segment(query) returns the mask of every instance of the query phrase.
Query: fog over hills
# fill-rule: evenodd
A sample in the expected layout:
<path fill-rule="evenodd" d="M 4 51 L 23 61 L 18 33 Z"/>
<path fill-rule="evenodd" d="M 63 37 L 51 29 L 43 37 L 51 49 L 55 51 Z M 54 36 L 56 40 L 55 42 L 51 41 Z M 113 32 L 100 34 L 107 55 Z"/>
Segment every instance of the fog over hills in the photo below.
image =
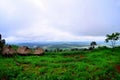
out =
<path fill-rule="evenodd" d="M 90 42 L 27 42 L 23 43 L 15 43 L 15 45 L 22 46 L 27 46 L 31 48 L 42 47 L 40 48 L 48 49 L 61 48 L 70 48 L 68 49 L 73 48 L 88 48 L 90 46 Z M 98 45 L 105 45 L 105 43 L 103 42 L 97 42 Z M 11 42 L 11 44 L 12 44 L 12 43 Z"/>

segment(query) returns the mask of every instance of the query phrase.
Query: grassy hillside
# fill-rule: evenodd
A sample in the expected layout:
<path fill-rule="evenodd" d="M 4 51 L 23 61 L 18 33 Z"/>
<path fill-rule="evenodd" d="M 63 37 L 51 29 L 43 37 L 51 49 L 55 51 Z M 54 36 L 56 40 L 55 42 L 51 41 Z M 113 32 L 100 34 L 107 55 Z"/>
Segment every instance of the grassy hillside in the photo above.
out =
<path fill-rule="evenodd" d="M 88 50 L 73 51 L 57 52 L 46 52 L 44 56 L 19 56 L 19 55 L 12 57 L 6 57 L 0 56 L 0 79 L 6 80 L 10 79 L 8 80 L 120 80 L 120 69 L 119 71 L 120 63 L 120 47 L 118 47 L 114 49 L 106 48 L 101 48 L 90 51 Z"/>

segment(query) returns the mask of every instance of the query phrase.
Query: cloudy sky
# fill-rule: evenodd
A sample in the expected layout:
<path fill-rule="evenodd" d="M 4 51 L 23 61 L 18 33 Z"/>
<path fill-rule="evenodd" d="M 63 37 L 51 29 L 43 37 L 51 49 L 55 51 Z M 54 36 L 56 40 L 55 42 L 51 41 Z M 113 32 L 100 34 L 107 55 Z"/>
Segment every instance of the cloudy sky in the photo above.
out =
<path fill-rule="evenodd" d="M 43 41 L 92 41 L 94 40 L 99 41 L 104 40 L 106 34 L 114 32 L 120 32 L 120 1 L 118 0 L 0 0 L 0 32 L 6 40 L 8 42 L 24 42 Z"/>

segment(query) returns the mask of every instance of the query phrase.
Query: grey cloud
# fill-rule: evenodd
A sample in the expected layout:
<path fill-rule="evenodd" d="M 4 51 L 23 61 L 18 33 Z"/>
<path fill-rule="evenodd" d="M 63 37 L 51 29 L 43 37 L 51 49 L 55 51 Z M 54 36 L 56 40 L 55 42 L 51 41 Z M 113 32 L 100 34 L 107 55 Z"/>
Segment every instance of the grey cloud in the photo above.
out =
<path fill-rule="evenodd" d="M 1 7 L 0 10 L 3 13 L 0 13 L 0 32 L 1 32 L 8 37 L 12 35 L 16 37 L 17 37 L 17 34 L 16 33 L 20 30 L 25 30 L 31 34 L 32 33 L 28 31 L 31 26 L 34 28 L 38 28 L 42 33 L 41 29 L 42 30 L 41 28 L 47 25 L 46 31 L 50 29 L 47 28 L 54 28 L 64 33 L 65 32 L 72 34 L 70 35 L 79 36 L 104 36 L 108 33 L 116 32 L 120 32 L 120 18 L 119 13 L 120 15 L 120 8 L 119 10 L 120 5 L 117 5 L 117 2 L 113 0 L 106 1 L 104 0 L 61 0 L 40 0 L 42 1 L 40 4 L 36 5 L 29 1 L 34 1 L 32 0 L 22 0 L 18 1 L 10 0 L 12 6 L 13 5 L 15 8 L 15 10 L 13 10 L 13 14 L 8 15 L 6 12 L 1 10 Z M 54 38 L 54 36 L 51 32 L 50 36 L 44 35 L 41 33 L 40 33 L 37 35 L 29 36 L 25 34 L 21 36 L 20 34 L 19 37 L 23 37 L 24 40 L 27 37 L 29 41 L 32 38 L 39 40 L 37 37 L 42 37 L 42 40 L 48 40 Z M 37 31 L 36 33 L 33 34 L 37 34 Z"/>

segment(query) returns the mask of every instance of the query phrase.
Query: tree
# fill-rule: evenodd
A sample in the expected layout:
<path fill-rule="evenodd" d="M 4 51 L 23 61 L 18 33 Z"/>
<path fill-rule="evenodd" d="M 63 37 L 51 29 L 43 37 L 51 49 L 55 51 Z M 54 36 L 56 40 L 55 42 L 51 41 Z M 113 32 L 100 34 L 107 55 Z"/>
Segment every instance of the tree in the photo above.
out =
<path fill-rule="evenodd" d="M 5 44 L 5 39 L 2 39 L 2 35 L 0 33 L 0 54 L 2 51 L 2 49 Z"/>
<path fill-rule="evenodd" d="M 105 38 L 106 43 L 111 42 L 112 49 L 113 48 L 114 48 L 116 44 L 116 40 L 117 42 L 120 38 L 120 33 L 116 32 L 115 33 L 109 34 L 106 35 L 106 40 Z"/>
<path fill-rule="evenodd" d="M 94 49 L 97 44 L 95 41 L 92 41 L 90 44 L 91 48 Z"/>

